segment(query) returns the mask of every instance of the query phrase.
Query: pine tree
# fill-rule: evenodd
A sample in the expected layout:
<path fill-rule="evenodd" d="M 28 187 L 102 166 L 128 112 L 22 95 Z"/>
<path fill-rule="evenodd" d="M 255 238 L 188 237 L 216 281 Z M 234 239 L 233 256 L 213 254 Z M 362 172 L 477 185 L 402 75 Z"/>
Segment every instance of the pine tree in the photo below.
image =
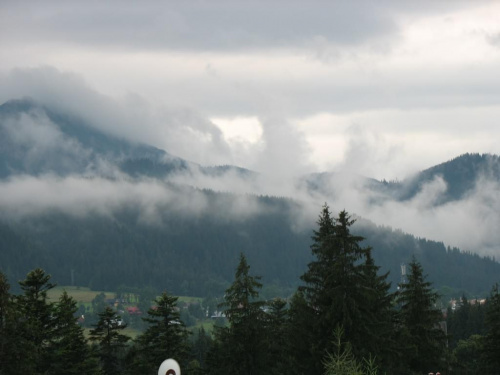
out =
<path fill-rule="evenodd" d="M 225 313 L 230 327 L 219 327 L 215 332 L 215 341 L 208 358 L 209 368 L 209 373 L 213 374 L 242 375 L 253 375 L 266 373 L 265 366 L 266 360 L 263 346 L 264 338 L 264 331 L 263 326 L 264 318 L 262 308 L 264 303 L 258 300 L 258 291 L 263 285 L 257 281 L 261 278 L 249 275 L 250 267 L 247 263 L 245 256 L 241 254 L 239 263 L 236 270 L 235 279 L 231 286 L 226 291 L 225 300 L 220 306 L 226 308 Z"/>
<path fill-rule="evenodd" d="M 100 361 L 102 372 L 106 375 L 117 375 L 122 373 L 121 357 L 123 356 L 127 341 L 131 338 L 118 332 L 127 326 L 122 323 L 121 317 L 111 308 L 108 305 L 105 310 L 98 314 L 99 319 L 94 329 L 90 330 L 90 340 L 97 343 L 97 355 Z"/>
<path fill-rule="evenodd" d="M 432 290 L 430 282 L 425 281 L 422 267 L 414 257 L 409 265 L 408 283 L 401 284 L 398 301 L 401 307 L 401 321 L 404 328 L 404 342 L 400 343 L 405 347 L 405 360 L 409 369 L 416 372 L 428 372 L 435 371 L 443 366 L 443 357 L 445 349 L 445 335 L 439 324 L 444 320 L 441 310 L 435 307 L 438 298 L 438 294 Z"/>
<path fill-rule="evenodd" d="M 184 324 L 180 319 L 180 315 L 177 306 L 177 302 L 178 298 L 170 295 L 165 292 L 154 301 L 155 306 L 151 308 L 147 311 L 148 316 L 142 319 L 148 326 L 145 332 L 136 339 L 135 346 L 135 355 L 132 366 L 136 373 L 153 373 L 166 358 L 174 358 L 180 363 L 181 367 L 185 367 L 187 363 L 189 347 L 188 342 L 188 332 Z"/>
<path fill-rule="evenodd" d="M 497 374 L 500 367 L 500 297 L 498 283 L 492 289 L 487 305 L 486 316 L 486 320 L 487 332 L 483 341 L 483 356 L 482 354 L 484 371 L 485 374 Z"/>

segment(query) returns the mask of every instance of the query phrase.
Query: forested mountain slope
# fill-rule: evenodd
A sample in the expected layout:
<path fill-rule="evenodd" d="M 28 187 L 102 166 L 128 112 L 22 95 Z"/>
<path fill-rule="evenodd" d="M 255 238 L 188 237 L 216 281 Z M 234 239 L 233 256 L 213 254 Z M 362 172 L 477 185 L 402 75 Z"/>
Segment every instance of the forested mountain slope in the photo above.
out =
<path fill-rule="evenodd" d="M 216 214 L 209 214 L 193 217 L 172 213 L 166 208 L 162 215 L 162 225 L 150 225 L 138 222 L 138 212 L 132 206 L 117 213 L 111 218 L 96 215 L 79 218 L 57 213 L 0 225 L 0 264 L 10 280 L 20 280 L 30 268 L 41 266 L 53 275 L 54 280 L 63 285 L 71 283 L 71 271 L 77 285 L 89 286 L 97 290 L 113 290 L 122 285 L 139 288 L 147 285 L 181 294 L 202 296 L 221 293 L 233 278 L 234 265 L 241 251 L 246 254 L 255 273 L 263 276 L 264 285 L 276 287 L 282 293 L 287 293 L 295 287 L 311 258 L 310 246 L 313 223 L 310 228 L 299 231 L 292 231 L 289 218 L 295 208 L 292 201 L 274 198 L 255 198 L 268 208 L 267 212 L 241 220 L 229 220 Z M 459 291 L 478 293 L 487 291 L 498 279 L 500 264 L 491 259 L 446 248 L 442 243 L 425 240 L 360 220 L 353 230 L 366 237 L 365 244 L 373 247 L 373 256 L 384 272 L 391 271 L 389 279 L 395 287 L 400 280 L 400 264 L 409 262 L 416 255 L 436 287 L 448 286 Z M 233 197 L 218 193 L 204 192 L 211 195 L 214 209 Z"/>
<path fill-rule="evenodd" d="M 294 289 L 311 258 L 310 244 L 316 217 L 305 212 L 317 211 L 328 198 L 327 182 L 334 174 L 310 175 L 301 180 L 309 191 L 324 191 L 317 202 L 292 197 L 282 198 L 264 196 L 257 191 L 251 194 L 231 193 L 230 181 L 238 181 L 250 189 L 257 173 L 233 166 L 200 166 L 153 147 L 132 142 L 99 130 L 80 118 L 41 106 L 30 100 L 14 100 L 0 106 L 0 183 L 4 196 L 0 203 L 0 268 L 11 281 L 20 280 L 34 267 L 43 267 L 58 284 L 69 284 L 73 275 L 75 284 L 99 289 L 113 290 L 119 286 L 142 287 L 148 285 L 180 294 L 203 295 L 221 293 L 232 280 L 234 267 L 241 252 L 245 253 L 255 273 L 263 276 L 264 284 L 284 295 Z M 443 243 L 423 239 L 359 219 L 353 230 L 366 237 L 366 244 L 372 246 L 374 257 L 382 272 L 389 271 L 394 289 L 400 280 L 400 264 L 409 262 L 414 253 L 437 288 L 444 286 L 473 293 L 488 291 L 500 276 L 500 264 L 492 259 L 446 248 Z M 498 157 L 489 155 L 466 155 L 427 170 L 410 179 L 395 183 L 366 179 L 368 190 L 382 192 L 383 199 L 399 201 L 412 198 L 425 183 L 439 176 L 451 186 L 444 200 L 460 199 L 468 194 L 478 179 L 485 175 L 498 179 Z M 173 178 L 180 175 L 200 176 L 214 179 L 231 176 L 233 180 L 220 180 L 221 192 L 189 185 Z"/>
<path fill-rule="evenodd" d="M 42 106 L 30 99 L 12 100 L 0 105 L 0 178 L 23 174 L 38 175 L 50 173 L 62 176 L 75 174 L 96 175 L 107 177 L 116 177 L 116 173 L 120 172 L 133 177 L 148 177 L 163 178 L 174 172 L 188 172 L 192 170 L 209 175 L 220 175 L 232 171 L 244 175 L 252 173 L 244 169 L 231 166 L 204 167 L 169 154 L 163 150 L 117 137 L 97 128 L 81 117 Z"/>

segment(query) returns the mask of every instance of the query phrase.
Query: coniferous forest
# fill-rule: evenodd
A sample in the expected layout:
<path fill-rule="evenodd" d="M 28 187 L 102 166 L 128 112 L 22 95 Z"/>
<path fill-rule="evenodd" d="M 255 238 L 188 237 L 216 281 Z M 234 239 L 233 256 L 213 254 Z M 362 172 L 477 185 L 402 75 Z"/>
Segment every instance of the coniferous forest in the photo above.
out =
<path fill-rule="evenodd" d="M 48 298 L 48 293 L 55 287 L 49 274 L 39 267 L 31 271 L 18 284 L 19 293 L 12 293 L 9 279 L 0 273 L 0 374 L 156 374 L 163 359 L 174 358 L 180 363 L 183 374 L 422 374 L 432 372 L 444 374 L 497 374 L 499 366 L 500 326 L 500 297 L 497 284 L 493 286 L 485 303 L 462 296 L 453 308 L 443 306 L 421 263 L 415 258 L 409 263 L 406 278 L 395 288 L 391 288 L 388 271 L 382 274 L 372 255 L 372 248 L 364 245 L 365 238 L 353 232 L 354 219 L 345 210 L 334 216 L 326 204 L 320 213 L 310 246 L 311 260 L 292 294 L 285 298 L 263 298 L 260 293 L 263 287 L 260 276 L 253 273 L 245 254 L 241 253 L 236 263 L 233 280 L 213 310 L 217 322 L 207 330 L 202 326 L 194 327 L 187 317 L 194 317 L 180 307 L 178 298 L 166 292 L 150 294 L 140 305 L 145 312 L 140 319 L 141 332 L 132 338 L 122 332 L 128 326 L 119 307 L 94 301 L 94 319 L 89 328 L 84 328 L 79 320 L 80 312 L 76 300 L 64 292 L 55 300 Z"/>

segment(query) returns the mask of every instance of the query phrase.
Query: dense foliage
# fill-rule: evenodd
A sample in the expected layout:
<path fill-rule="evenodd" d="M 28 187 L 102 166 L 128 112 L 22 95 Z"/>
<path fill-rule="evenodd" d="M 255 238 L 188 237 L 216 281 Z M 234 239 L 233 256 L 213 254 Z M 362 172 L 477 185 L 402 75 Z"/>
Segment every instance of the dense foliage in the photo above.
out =
<path fill-rule="evenodd" d="M 166 288 L 174 293 L 203 296 L 220 294 L 230 285 L 239 253 L 244 252 L 256 272 L 268 281 L 262 292 L 271 288 L 286 296 L 292 294 L 312 257 L 307 250 L 312 225 L 300 225 L 304 218 L 300 214 L 304 209 L 300 201 L 280 198 L 237 195 L 197 189 L 173 182 L 172 173 L 179 172 L 212 178 L 236 176 L 250 187 L 259 174 L 232 166 L 205 167 L 183 160 L 155 147 L 136 143 L 103 131 L 81 116 L 25 98 L 6 102 L 0 105 L 0 182 L 8 184 L 18 179 L 77 178 L 102 182 L 141 184 L 148 180 L 184 201 L 201 203 L 194 206 L 207 206 L 204 211 L 191 212 L 180 202 L 155 202 L 154 207 L 144 207 L 131 199 L 111 207 L 69 208 L 65 199 L 41 211 L 25 206 L 2 210 L 0 217 L 0 266 L 9 280 L 21 280 L 32 268 L 43 267 L 59 284 L 87 286 L 95 290 L 116 290 L 123 285 L 133 288 L 153 287 L 159 290 Z M 461 252 L 457 249 L 446 249 L 442 243 L 429 241 L 386 228 L 380 228 L 358 219 L 357 233 L 367 239 L 363 246 L 374 248 L 373 259 L 383 272 L 391 271 L 387 279 L 394 287 L 398 281 L 400 262 L 408 263 L 414 253 L 436 285 L 456 294 L 488 292 L 500 270 L 500 264 L 491 259 Z M 466 154 L 450 161 L 425 170 L 399 183 L 361 178 L 363 186 L 372 192 L 373 203 L 377 204 L 379 199 L 399 201 L 411 199 L 421 192 L 424 184 L 441 177 L 448 187 L 436 205 L 467 198 L 481 180 L 500 182 L 500 157 L 493 155 Z M 315 197 L 319 191 L 326 199 L 333 194 L 330 173 L 304 175 L 300 184 Z M 16 127 L 36 137 L 23 124 L 28 118 L 37 134 L 49 124 L 54 133 L 60 135 L 53 144 L 37 147 L 30 141 L 31 137 L 17 137 Z M 59 141 L 76 147 L 60 147 Z M 12 287 L 16 293 L 21 290 L 15 282 Z M 60 191 L 65 196 L 71 191 Z"/>
<path fill-rule="evenodd" d="M 116 290 L 122 286 L 141 288 L 151 286 L 158 290 L 165 288 L 178 295 L 204 296 L 221 294 L 231 283 L 234 264 L 238 262 L 239 251 L 245 253 L 255 272 L 267 280 L 262 292 L 269 288 L 278 289 L 282 297 L 292 294 L 313 255 L 308 251 L 311 229 L 295 230 L 292 219 L 299 208 L 290 200 L 264 197 L 254 199 L 265 208 L 265 212 L 237 221 L 218 213 L 220 207 L 230 206 L 234 196 L 207 192 L 198 192 L 206 195 L 211 206 L 207 213 L 195 217 L 180 214 L 165 206 L 161 213 L 161 225 L 141 224 L 139 210 L 131 208 L 115 214 L 112 219 L 98 215 L 77 217 L 54 213 L 5 224 L 0 221 L 0 262 L 3 271 L 9 280 L 21 280 L 32 268 L 41 267 L 52 275 L 58 284 L 87 286 L 94 290 Z M 360 219 L 352 227 L 365 239 L 361 246 L 373 248 L 372 257 L 383 273 L 390 272 L 387 279 L 395 289 L 400 277 L 400 264 L 409 262 L 414 253 L 437 288 L 445 287 L 458 298 L 464 293 L 475 295 L 482 292 L 486 295 L 500 272 L 500 264 L 492 259 L 447 248 L 441 243 L 418 238 L 386 227 L 378 227 Z M 20 287 L 16 284 L 11 286 L 17 293 Z"/>
<path fill-rule="evenodd" d="M 161 361 L 172 356 L 181 363 L 183 374 L 319 374 L 419 374 L 438 371 L 444 374 L 458 374 L 497 373 L 500 315 L 498 287 L 494 287 L 486 304 L 473 304 L 463 297 L 460 306 L 443 313 L 438 296 L 425 276 L 423 267 L 416 258 L 411 261 L 407 277 L 396 292 L 391 292 L 387 273 L 381 273 L 363 237 L 351 233 L 354 221 L 345 210 L 334 218 L 325 204 L 318 220 L 318 229 L 314 231 L 311 260 L 298 288 L 288 300 L 278 298 L 267 300 L 261 298 L 262 285 L 259 277 L 250 273 L 250 264 L 244 254 L 240 254 L 233 280 L 227 289 L 217 311 L 218 323 L 211 334 L 200 328 L 191 336 L 181 317 L 186 310 L 202 319 L 195 308 L 180 310 L 178 298 L 164 292 L 155 299 L 143 318 L 144 330 L 132 340 L 121 332 L 126 327 L 117 309 L 104 302 L 104 295 L 97 295 L 93 304 L 97 314 L 87 339 L 79 322 L 76 303 L 66 292 L 56 301 L 49 300 L 47 294 L 54 286 L 49 275 L 39 267 L 29 272 L 24 280 L 19 282 L 20 294 L 12 294 L 6 276 L 0 272 L 0 375 L 25 373 L 50 374 L 74 373 L 97 374 L 155 374 Z M 122 289 L 118 301 L 124 301 L 126 292 Z M 446 337 L 445 314 L 450 328 Z M 145 290 L 143 304 L 149 299 Z"/>
<path fill-rule="evenodd" d="M 351 234 L 350 227 L 354 222 L 345 211 L 341 211 L 338 218 L 332 218 L 328 207 L 324 206 L 318 222 L 319 229 L 314 232 L 312 250 L 315 259 L 308 266 L 308 270 L 301 278 L 306 284 L 300 288 L 304 293 L 311 315 L 310 319 L 314 322 L 312 328 L 312 341 L 313 345 L 311 363 L 315 363 L 317 375 L 323 372 L 322 360 L 327 352 L 333 349 L 333 328 L 342 327 L 347 340 L 352 344 L 356 355 L 379 355 L 379 349 L 389 346 L 390 335 L 386 335 L 391 316 L 390 312 L 392 301 L 388 293 L 388 285 L 384 278 L 378 279 L 371 255 L 371 248 L 359 246 L 364 238 Z"/>
<path fill-rule="evenodd" d="M 442 367 L 445 348 L 445 334 L 440 324 L 443 319 L 443 315 L 440 309 L 435 306 L 438 299 L 438 294 L 432 290 L 431 283 L 425 280 L 422 267 L 414 258 L 409 265 L 410 271 L 408 275 L 408 281 L 401 284 L 401 289 L 398 295 L 397 301 L 400 307 L 400 317 L 403 328 L 404 346 L 404 356 L 410 370 L 417 372 L 427 372 L 431 368 Z"/>

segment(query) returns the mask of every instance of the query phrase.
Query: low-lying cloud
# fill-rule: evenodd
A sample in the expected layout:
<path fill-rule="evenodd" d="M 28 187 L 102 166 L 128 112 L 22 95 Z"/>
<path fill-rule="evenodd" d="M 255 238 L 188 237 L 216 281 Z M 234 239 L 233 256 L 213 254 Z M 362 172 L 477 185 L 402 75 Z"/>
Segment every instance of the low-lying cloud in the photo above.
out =
<path fill-rule="evenodd" d="M 243 174 L 233 170 L 217 175 L 204 174 L 197 168 L 171 175 L 165 180 L 140 178 L 134 179 L 124 175 L 104 160 L 95 161 L 100 167 L 85 169 L 85 173 L 71 174 L 72 164 L 68 164 L 68 174 L 63 177 L 44 172 L 37 176 L 17 175 L 0 181 L 0 210 L 4 218 L 21 218 L 55 211 L 77 216 L 96 214 L 111 217 L 125 205 L 132 205 L 140 211 L 140 223 L 161 225 L 161 211 L 166 208 L 193 216 L 208 213 L 214 203 L 200 189 L 228 192 L 225 209 L 217 214 L 229 220 L 244 219 L 265 211 L 266 207 L 258 202 L 256 195 L 268 195 L 294 198 L 301 207 L 290 221 L 299 229 L 313 226 L 324 202 L 328 203 L 334 212 L 344 209 L 375 222 L 470 251 L 492 255 L 498 254 L 499 233 L 500 187 L 497 181 L 486 175 L 464 199 L 437 205 L 447 188 L 445 182 L 438 178 L 426 184 L 416 196 L 406 201 L 399 201 L 379 191 L 370 190 L 357 173 L 369 174 L 372 163 L 397 163 L 397 158 L 404 150 L 365 128 L 364 124 L 349 126 L 347 131 L 351 139 L 338 170 L 344 172 L 323 180 L 323 192 L 309 190 L 297 180 L 306 175 L 311 167 L 308 157 L 311 151 L 304 135 L 285 117 L 270 111 L 259 117 L 262 128 L 261 139 L 245 149 L 257 170 L 257 174 Z M 29 96 L 43 105 L 81 118 L 94 127 L 108 133 L 131 140 L 149 143 L 164 149 L 171 154 L 205 165 L 226 164 L 232 153 L 231 145 L 225 140 L 219 128 L 195 111 L 185 108 L 155 107 L 140 96 L 133 95 L 117 100 L 94 91 L 80 77 L 47 68 L 17 70 L 0 78 L 0 99 L 4 100 Z M 50 154 L 60 156 L 53 163 L 87 162 L 92 152 L 64 135 L 43 113 L 34 113 L 1 123 L 2 128 L 19 148 L 26 150 L 23 161 L 27 163 L 43 160 Z"/>
<path fill-rule="evenodd" d="M 52 212 L 59 212 L 78 217 L 96 214 L 112 218 L 125 207 L 132 207 L 139 212 L 139 223 L 150 225 L 162 225 L 162 211 L 167 210 L 193 218 L 203 215 L 212 215 L 219 220 L 242 220 L 268 212 L 270 208 L 258 200 L 256 195 L 266 191 L 265 181 L 256 179 L 246 185 L 239 175 L 229 174 L 211 179 L 190 173 L 190 178 L 178 174 L 172 182 L 153 179 L 108 179 L 96 177 L 92 178 L 77 176 L 59 177 L 51 175 L 38 176 L 17 176 L 0 182 L 0 208 L 3 218 L 10 220 L 42 215 Z M 302 230 L 313 227 L 323 203 L 328 203 L 334 213 L 344 209 L 380 225 L 389 226 L 420 237 L 442 242 L 446 245 L 485 255 L 495 256 L 499 254 L 500 234 L 497 229 L 500 224 L 500 183 L 487 179 L 479 180 L 474 190 L 463 199 L 436 205 L 446 191 L 446 183 L 439 177 L 423 186 L 421 191 L 408 201 L 398 201 L 367 188 L 361 179 L 342 174 L 330 182 L 330 194 L 311 194 L 304 189 L 298 188 L 290 194 L 300 208 L 293 211 L 290 221 L 296 230 Z M 224 191 L 221 196 L 205 194 L 201 187 Z"/>
<path fill-rule="evenodd" d="M 52 213 L 61 213 L 78 218 L 96 215 L 107 217 L 112 220 L 125 209 L 134 209 L 138 214 L 138 224 L 162 226 L 162 216 L 165 211 L 193 218 L 209 214 L 221 221 L 241 220 L 266 211 L 266 207 L 261 205 L 254 196 L 226 194 L 215 199 L 202 190 L 153 179 L 134 180 L 130 179 L 110 179 L 95 177 L 70 176 L 62 177 L 51 175 L 37 176 L 21 175 L 0 181 L 0 217 L 6 220 L 19 220 L 31 217 L 38 217 Z"/>

